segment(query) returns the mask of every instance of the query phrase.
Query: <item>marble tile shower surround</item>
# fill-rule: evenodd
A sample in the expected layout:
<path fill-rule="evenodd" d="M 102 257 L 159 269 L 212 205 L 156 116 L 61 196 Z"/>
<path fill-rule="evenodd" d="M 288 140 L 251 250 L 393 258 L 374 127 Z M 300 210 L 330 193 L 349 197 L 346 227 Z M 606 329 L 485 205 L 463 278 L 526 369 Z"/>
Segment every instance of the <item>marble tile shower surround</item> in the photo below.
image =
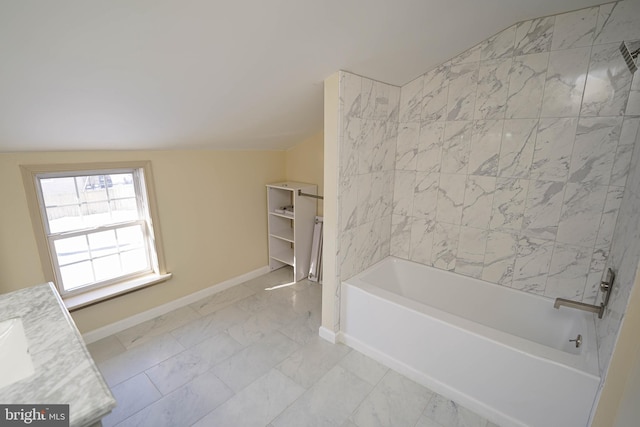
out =
<path fill-rule="evenodd" d="M 596 323 L 600 368 L 604 374 L 613 352 L 621 323 L 627 308 L 629 298 L 635 281 L 640 260 L 640 149 L 636 148 L 633 153 L 627 184 L 625 188 L 612 242 L 609 259 L 606 261 L 608 265 L 616 269 L 616 279 L 614 289 L 611 295 L 606 316 L 600 321 Z M 636 146 L 640 146 L 640 131 L 636 137 Z"/>
<path fill-rule="evenodd" d="M 623 1 L 515 24 L 399 88 L 345 72 L 340 72 L 338 138 L 339 163 L 337 284 L 388 255 L 392 255 L 548 297 L 566 297 L 594 303 L 598 284 L 607 265 L 623 264 L 620 280 L 626 283 L 612 297 L 612 313 L 598 325 L 601 367 L 607 367 L 636 271 L 630 270 L 635 255 L 620 235 L 633 240 L 632 234 L 620 229 L 636 230 L 640 199 L 629 198 L 619 215 L 632 156 L 640 123 L 640 72 L 633 78 L 625 66 L 618 51 L 619 41 L 640 39 L 640 2 Z M 333 315 L 334 332 L 340 330 L 340 286 L 336 287 Z"/>
<path fill-rule="evenodd" d="M 618 51 L 619 41 L 640 39 L 640 1 L 622 1 L 516 24 L 401 87 L 399 106 L 390 241 L 391 255 L 541 295 L 595 302 L 598 284 L 607 263 L 640 122 L 639 72 L 634 79 Z M 356 272 L 368 262 L 350 262 L 346 273 Z M 365 80 L 349 75 L 344 90 Z M 364 190 L 357 184 L 349 190 L 352 194 Z"/>
<path fill-rule="evenodd" d="M 390 255 L 390 239 L 393 205 L 394 186 L 399 182 L 394 180 L 400 94 L 401 88 L 347 73 L 340 72 L 339 134 L 338 227 L 337 257 L 338 275 L 336 283 L 361 271 Z M 338 285 L 335 298 L 334 330 L 339 330 L 339 314 L 340 288 Z"/>

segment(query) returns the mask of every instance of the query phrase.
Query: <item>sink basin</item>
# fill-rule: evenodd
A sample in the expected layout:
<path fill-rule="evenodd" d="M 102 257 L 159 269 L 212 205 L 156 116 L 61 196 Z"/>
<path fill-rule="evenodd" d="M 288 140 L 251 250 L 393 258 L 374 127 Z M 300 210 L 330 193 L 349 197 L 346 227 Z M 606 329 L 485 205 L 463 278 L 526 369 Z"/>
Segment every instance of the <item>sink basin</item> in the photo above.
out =
<path fill-rule="evenodd" d="M 28 343 L 26 338 L 21 318 L 13 318 L 4 321 L 0 321 L 0 388 L 5 387 L 34 374 L 34 369 L 31 357 L 28 350 Z"/>

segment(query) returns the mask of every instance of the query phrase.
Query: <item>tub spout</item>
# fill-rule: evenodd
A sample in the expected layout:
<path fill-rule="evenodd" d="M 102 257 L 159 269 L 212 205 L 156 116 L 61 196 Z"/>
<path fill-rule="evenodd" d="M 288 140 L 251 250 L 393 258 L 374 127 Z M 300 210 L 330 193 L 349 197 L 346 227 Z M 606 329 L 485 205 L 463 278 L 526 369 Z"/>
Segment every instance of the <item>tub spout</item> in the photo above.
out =
<path fill-rule="evenodd" d="M 586 311 L 596 313 L 600 319 L 603 317 L 606 306 L 607 307 L 613 286 L 615 274 L 611 268 L 607 268 L 607 275 L 605 280 L 601 281 L 600 287 L 600 291 L 604 293 L 603 302 L 599 305 L 594 305 L 571 300 L 557 297 L 554 303 L 554 308 L 558 309 L 562 306 Z"/>
<path fill-rule="evenodd" d="M 596 305 L 589 304 L 571 300 L 562 298 L 556 298 L 554 305 L 554 308 L 558 309 L 562 306 L 578 309 L 598 314 L 598 318 L 602 318 L 605 308 L 604 304 Z"/>

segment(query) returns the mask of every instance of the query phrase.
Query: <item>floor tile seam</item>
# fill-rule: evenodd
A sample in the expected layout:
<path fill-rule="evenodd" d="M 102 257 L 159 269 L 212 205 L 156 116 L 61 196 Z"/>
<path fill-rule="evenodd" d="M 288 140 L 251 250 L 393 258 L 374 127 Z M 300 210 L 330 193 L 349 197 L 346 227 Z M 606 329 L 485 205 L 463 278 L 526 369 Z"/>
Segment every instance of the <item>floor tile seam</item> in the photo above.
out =
<path fill-rule="evenodd" d="M 290 379 L 297 385 L 303 388 L 304 390 L 297 398 L 292 401 L 284 408 L 278 413 L 273 416 L 267 423 L 266 425 L 272 425 L 274 421 L 280 417 L 283 414 L 299 400 L 310 390 L 312 386 L 308 389 L 307 389 L 302 386 L 285 374 L 278 370 L 278 372 L 281 372 L 286 377 Z M 275 367 L 271 369 L 276 369 Z"/>
<path fill-rule="evenodd" d="M 181 354 L 187 350 L 183 345 L 176 340 L 176 341 L 182 348 L 182 350 L 167 357 L 148 367 L 146 367 L 139 371 L 135 371 L 133 374 L 122 380 L 118 382 L 111 385 L 107 384 L 110 389 L 117 386 L 130 379 L 142 373 L 146 373 L 146 371 L 154 367 L 155 367 L 169 359 L 180 354 Z M 101 363 L 105 363 L 123 354 L 122 352 L 120 355 L 117 355 L 110 359 L 108 359 Z M 101 368 L 98 366 L 99 370 Z"/>
<path fill-rule="evenodd" d="M 380 378 L 365 397 L 353 411 L 348 419 L 352 422 L 360 427 L 351 417 L 358 411 L 361 406 L 376 389 L 378 386 L 389 373 L 389 372 L 393 372 L 401 376 L 406 379 L 410 379 L 405 375 L 390 368 L 388 368 L 384 375 Z M 429 392 L 430 396 L 426 401 L 423 408 L 421 409 L 420 414 L 417 420 L 415 426 L 419 422 L 420 418 L 424 413 L 429 404 L 434 397 L 437 393 L 430 389 L 420 384 L 415 383 L 420 386 Z M 367 383 L 372 384 L 367 381 L 361 378 L 352 371 L 346 368 L 344 368 L 360 379 Z"/>
<path fill-rule="evenodd" d="M 416 427 L 422 416 L 423 416 L 435 422 L 439 425 L 441 425 L 441 424 L 432 418 L 426 415 L 426 411 L 429 406 L 430 402 L 439 394 L 434 391 L 428 388 L 423 386 L 424 388 L 430 392 L 430 396 L 426 401 L 416 421 Z"/>
<path fill-rule="evenodd" d="M 288 405 L 282 411 L 277 414 L 270 420 L 268 425 L 272 425 L 273 421 L 275 420 L 285 412 L 315 386 L 323 378 L 343 360 L 350 352 L 348 352 L 331 368 L 323 375 L 315 381 L 312 385 L 307 388 L 297 382 L 290 377 L 275 366 L 271 369 L 276 369 L 286 377 L 292 380 L 296 384 L 303 388 L 304 392 L 302 393 Z M 349 369 L 342 368 L 350 372 L 354 375 Z M 287 359 L 285 358 L 283 361 Z"/>
<path fill-rule="evenodd" d="M 195 309 L 202 317 L 206 317 L 231 306 L 237 302 L 239 300 L 235 300 L 226 304 L 215 308 L 214 310 L 210 311 L 204 311 L 204 312 L 200 309 Z"/>
<path fill-rule="evenodd" d="M 302 393 L 295 399 L 285 408 L 280 412 L 274 415 L 271 419 L 267 420 L 265 426 L 270 424 L 283 412 L 296 401 L 300 398 L 306 393 L 307 389 L 303 386 L 298 383 L 287 375 L 278 369 L 276 364 L 276 366 L 271 367 L 268 371 L 240 390 L 236 392 L 229 387 L 233 391 L 233 395 L 228 398 L 225 402 L 221 404 L 217 407 L 213 409 L 204 416 L 197 421 L 199 421 L 221 407 L 225 403 L 229 401 L 236 396 L 265 377 L 268 376 L 272 369 L 277 371 L 288 379 L 292 381 L 293 384 L 303 389 Z M 227 384 L 220 379 L 225 385 Z"/>
<path fill-rule="evenodd" d="M 371 389 L 369 391 L 362 399 L 354 409 L 349 415 L 346 420 L 350 421 L 354 424 L 359 427 L 363 427 L 357 423 L 353 417 L 358 411 L 363 404 L 376 389 L 390 370 L 388 369 L 386 373 L 377 381 L 375 385 L 373 385 L 369 382 L 359 376 L 349 369 L 345 367 L 344 369 L 367 384 L 372 385 Z M 369 426 L 364 426 L 365 427 Z"/>
<path fill-rule="evenodd" d="M 195 380 L 199 377 L 208 374 L 213 376 L 217 379 L 227 388 L 232 392 L 231 396 L 229 398 L 233 397 L 241 391 L 246 387 L 236 392 L 233 387 L 217 375 L 217 373 L 213 370 L 217 367 L 224 362 L 221 362 L 211 366 L 205 371 L 199 374 L 194 378 L 178 388 L 183 387 Z M 225 361 L 228 359 L 226 357 Z M 252 381 L 249 385 L 253 383 Z"/>
<path fill-rule="evenodd" d="M 125 421 L 131 417 L 144 410 L 166 396 L 166 395 L 161 392 L 156 386 L 154 382 L 146 375 L 146 372 L 142 372 L 141 374 L 146 376 L 148 380 L 157 392 L 159 393 L 160 397 L 155 399 L 131 414 L 121 420 L 116 424 L 112 425 L 115 427 L 119 426 Z M 129 378 L 130 380 L 136 376 Z M 140 375 L 139 373 L 135 376 Z M 111 389 L 114 387 L 110 387 Z"/>
<path fill-rule="evenodd" d="M 214 368 L 210 368 L 210 369 L 200 374 L 194 378 L 187 382 L 172 390 L 166 394 L 164 394 L 158 390 L 161 395 L 161 397 L 150 403 L 142 408 L 138 411 L 121 421 L 114 427 L 117 427 L 123 422 L 127 419 L 132 417 L 138 413 L 157 403 L 161 400 L 166 398 L 170 395 L 187 386 L 192 383 L 196 380 L 201 376 L 205 374 L 209 373 L 213 376 L 225 386 L 231 393 L 226 399 L 222 401 L 208 412 L 207 411 L 207 415 L 215 410 L 230 399 L 237 394 L 231 387 L 215 374 L 215 372 L 209 372 Z M 154 382 L 150 380 L 156 389 L 157 389 Z"/>
<path fill-rule="evenodd" d="M 229 329 L 237 324 L 243 321 L 238 321 L 226 326 L 222 329 L 216 329 L 214 333 L 210 335 L 205 336 L 203 339 L 196 343 L 191 345 L 186 345 L 181 342 L 180 341 L 178 336 L 171 334 L 172 337 L 182 346 L 187 350 L 193 348 L 202 343 L 202 342 L 215 337 L 222 334 L 227 334 L 229 338 L 233 339 L 235 341 L 240 345 L 247 347 L 243 344 L 234 339 L 228 332 Z M 194 322 L 198 320 L 197 318 Z M 186 326 L 188 325 L 183 325 Z"/>
<path fill-rule="evenodd" d="M 170 338 L 176 341 L 180 346 L 184 347 L 177 339 L 172 333 L 174 330 L 179 328 L 179 327 L 169 331 L 165 331 L 159 334 L 150 336 L 148 340 L 139 343 L 132 346 L 128 348 L 123 344 L 122 344 L 125 348 L 125 352 L 119 354 L 123 354 L 127 352 L 133 351 L 140 348 L 145 345 L 150 345 L 156 341 L 160 340 L 164 338 Z M 122 341 L 118 338 L 117 333 L 112 335 L 114 337 L 120 342 Z M 117 357 L 117 355 L 113 357 Z"/>
<path fill-rule="evenodd" d="M 161 364 L 173 357 L 176 357 L 191 350 L 190 349 L 186 349 L 182 351 L 182 352 L 170 357 L 164 361 L 157 364 L 146 369 L 142 372 L 148 379 L 158 391 L 161 395 L 163 397 L 182 387 L 192 381 L 199 376 L 209 371 L 211 367 L 205 371 L 199 374 L 195 377 L 188 381 L 171 390 L 166 393 L 162 392 L 159 387 L 153 379 L 148 373 L 148 371 L 157 367 Z M 201 356 L 195 355 L 201 360 L 199 361 L 205 362 L 199 357 Z"/>
<path fill-rule="evenodd" d="M 203 298 L 204 299 L 208 298 L 215 299 L 215 297 L 223 292 L 242 286 L 244 289 L 248 289 L 251 293 L 241 298 L 233 299 L 229 301 L 209 312 L 203 313 L 202 309 L 206 307 L 207 303 L 200 308 L 191 307 L 199 302 L 197 301 L 189 305 L 194 311 L 203 317 L 209 315 L 233 305 L 245 299 L 255 295 L 258 291 L 253 290 L 245 285 L 244 282 L 232 287 L 231 287 L 211 296 Z"/>
<path fill-rule="evenodd" d="M 175 309 L 149 320 L 138 323 L 122 331 L 110 335 L 116 338 L 119 343 L 127 350 L 135 348 L 147 342 L 152 339 L 166 334 L 170 334 L 177 329 L 186 325 L 203 317 L 199 312 L 188 305 Z M 149 340 L 133 344 L 128 347 L 119 336 L 120 335 L 127 330 L 138 326 L 147 322 L 151 322 L 161 317 L 166 316 L 174 312 L 184 309 L 185 307 L 189 308 L 197 317 L 184 323 L 177 322 L 178 324 L 172 327 L 166 328 L 167 325 L 153 327 L 144 333 L 141 337 L 149 336 Z M 161 333 L 149 335 L 149 334 L 162 329 Z M 170 322 L 169 325 L 172 323 L 177 323 L 175 322 Z"/>
<path fill-rule="evenodd" d="M 163 393 L 158 387 L 153 380 L 147 373 L 145 370 L 142 374 L 143 374 L 152 385 L 156 391 L 158 391 L 160 398 L 154 400 L 154 402 L 165 396 L 166 394 Z M 153 403 L 152 401 L 152 403 L 145 405 L 148 406 Z"/>
<path fill-rule="evenodd" d="M 300 348 L 289 355 L 281 361 L 276 364 L 272 369 L 276 369 L 282 374 L 304 389 L 305 389 L 305 392 L 310 389 L 322 379 L 326 374 L 337 366 L 338 366 L 341 361 L 351 352 L 349 350 L 346 354 L 341 357 L 321 376 L 317 379 L 308 387 L 306 387 L 302 384 L 301 384 L 289 375 L 281 370 L 279 367 L 287 360 L 297 351 L 301 350 L 309 344 L 308 342 L 307 344 L 300 346 Z M 295 340 L 291 340 L 295 342 Z"/>
<path fill-rule="evenodd" d="M 289 356 L 277 364 L 272 368 L 276 370 L 297 385 L 301 387 L 305 390 L 305 392 L 311 388 L 315 385 L 317 381 L 316 381 L 308 387 L 306 387 L 302 384 L 301 384 L 289 375 L 281 370 L 280 366 L 284 361 L 288 360 Z"/>
<path fill-rule="evenodd" d="M 426 412 L 428 407 L 432 400 L 436 397 L 437 393 L 432 391 L 432 394 L 430 398 L 429 398 L 425 407 L 422 411 L 415 424 L 414 427 L 418 427 L 418 423 L 420 423 L 421 418 L 424 417 L 432 421 L 438 426 L 445 427 L 434 419 L 429 416 L 428 416 Z"/>

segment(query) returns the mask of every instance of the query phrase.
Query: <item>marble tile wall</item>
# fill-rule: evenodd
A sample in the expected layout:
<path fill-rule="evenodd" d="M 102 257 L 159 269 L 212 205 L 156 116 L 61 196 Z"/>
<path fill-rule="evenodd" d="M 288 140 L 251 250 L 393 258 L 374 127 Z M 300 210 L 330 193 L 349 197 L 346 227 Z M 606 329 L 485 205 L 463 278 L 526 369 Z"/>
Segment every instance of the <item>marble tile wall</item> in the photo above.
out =
<path fill-rule="evenodd" d="M 338 251 L 339 276 L 343 281 L 390 255 L 390 242 L 391 220 L 394 185 L 394 169 L 396 161 L 396 144 L 400 88 L 341 71 L 340 76 L 339 164 L 338 219 L 339 240 Z"/>
<path fill-rule="evenodd" d="M 614 348 L 620 326 L 626 310 L 630 294 L 635 281 L 640 258 L 640 131 L 636 134 L 636 148 L 631 159 L 631 165 L 612 241 L 609 259 L 606 262 L 606 266 L 612 268 L 617 272 L 613 291 L 611 295 L 606 315 L 596 323 L 600 366 L 602 373 L 606 370 Z M 638 81 L 638 71 L 633 79 Z"/>
<path fill-rule="evenodd" d="M 515 24 L 403 86 L 400 92 L 394 179 L 388 178 L 384 167 L 380 172 L 378 189 L 393 182 L 389 250 L 392 255 L 540 295 L 593 302 L 609 255 L 640 120 L 639 76 L 633 79 L 617 49 L 621 40 L 640 40 L 640 2 L 624 1 Z M 356 161 L 348 159 L 342 172 L 346 191 L 361 191 L 370 183 L 365 179 L 354 186 Z M 388 221 L 388 204 L 378 211 L 369 204 L 374 200 L 367 191 L 352 207 L 376 213 L 384 211 L 384 221 Z M 348 225 L 361 227 L 369 218 L 346 210 L 344 219 Z M 349 121 L 355 135 L 363 135 L 361 129 Z M 371 97 L 363 84 L 360 91 L 356 93 Z M 345 84 L 357 88 L 357 77 Z"/>

